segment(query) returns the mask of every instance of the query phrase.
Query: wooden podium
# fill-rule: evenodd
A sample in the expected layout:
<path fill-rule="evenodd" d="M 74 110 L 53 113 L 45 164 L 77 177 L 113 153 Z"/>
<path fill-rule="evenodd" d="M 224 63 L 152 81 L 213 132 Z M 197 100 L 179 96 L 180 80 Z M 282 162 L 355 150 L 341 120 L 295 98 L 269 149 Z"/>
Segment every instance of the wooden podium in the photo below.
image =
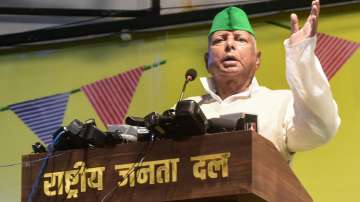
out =
<path fill-rule="evenodd" d="M 49 159 L 45 172 L 39 184 L 38 191 L 32 201 L 134 201 L 138 202 L 165 201 L 226 201 L 259 202 L 265 201 L 278 202 L 295 202 L 312 201 L 310 196 L 293 173 L 285 160 L 270 142 L 254 132 L 233 132 L 189 137 L 182 140 L 161 140 L 153 142 L 145 142 L 125 144 L 120 144 L 111 148 L 106 148 L 60 151 L 55 152 L 55 157 Z M 23 155 L 22 180 L 22 201 L 27 201 L 33 183 L 39 171 L 41 162 L 25 163 L 36 160 L 45 156 L 44 154 Z"/>

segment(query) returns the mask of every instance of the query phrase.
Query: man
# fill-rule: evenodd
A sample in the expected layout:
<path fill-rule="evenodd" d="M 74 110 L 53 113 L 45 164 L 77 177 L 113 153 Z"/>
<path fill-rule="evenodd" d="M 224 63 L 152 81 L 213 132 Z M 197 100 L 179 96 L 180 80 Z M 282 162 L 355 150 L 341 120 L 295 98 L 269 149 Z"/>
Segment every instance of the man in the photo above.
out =
<path fill-rule="evenodd" d="M 227 8 L 216 15 L 209 33 L 208 50 L 204 57 L 206 66 L 212 78 L 200 78 L 207 94 L 202 96 L 189 98 L 198 102 L 205 115 L 209 119 L 223 117 L 237 119 L 240 112 L 258 115 L 259 134 L 273 142 L 285 159 L 290 160 L 294 152 L 311 149 L 327 142 L 334 136 L 340 124 L 340 119 L 338 115 L 337 105 L 333 99 L 329 84 L 320 64 L 314 53 L 316 42 L 317 25 L 320 8 L 319 0 L 313 0 L 311 12 L 304 26 L 300 30 L 298 18 L 295 14 L 291 14 L 291 22 L 292 34 L 284 43 L 286 51 L 286 76 L 291 90 L 271 90 L 259 85 L 254 75 L 260 64 L 260 53 L 256 46 L 255 33 L 252 28 L 245 13 L 241 9 L 234 7 Z"/>

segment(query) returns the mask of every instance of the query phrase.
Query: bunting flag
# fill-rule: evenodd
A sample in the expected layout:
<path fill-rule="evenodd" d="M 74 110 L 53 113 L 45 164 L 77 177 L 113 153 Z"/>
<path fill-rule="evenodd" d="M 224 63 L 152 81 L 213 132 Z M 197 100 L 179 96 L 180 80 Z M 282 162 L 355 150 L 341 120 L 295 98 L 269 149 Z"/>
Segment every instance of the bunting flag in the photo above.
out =
<path fill-rule="evenodd" d="M 122 124 L 125 116 L 128 110 L 129 105 L 131 101 L 139 80 L 144 70 L 143 67 L 138 67 L 138 68 L 122 73 L 112 77 L 106 78 L 84 86 L 81 89 L 85 94 L 103 123 L 106 126 L 110 124 Z"/>
<path fill-rule="evenodd" d="M 323 67 L 325 73 L 329 81 L 341 67 L 351 56 L 360 46 L 360 43 L 358 43 L 339 38 L 321 33 L 317 34 L 318 39 L 316 48 L 315 53 L 318 57 Z"/>
<path fill-rule="evenodd" d="M 55 131 L 60 127 L 63 121 L 64 115 L 68 101 L 69 93 L 64 93 L 36 99 L 14 104 L 9 106 L 12 111 L 42 140 L 43 143 L 48 144 L 52 143 L 52 136 Z"/>

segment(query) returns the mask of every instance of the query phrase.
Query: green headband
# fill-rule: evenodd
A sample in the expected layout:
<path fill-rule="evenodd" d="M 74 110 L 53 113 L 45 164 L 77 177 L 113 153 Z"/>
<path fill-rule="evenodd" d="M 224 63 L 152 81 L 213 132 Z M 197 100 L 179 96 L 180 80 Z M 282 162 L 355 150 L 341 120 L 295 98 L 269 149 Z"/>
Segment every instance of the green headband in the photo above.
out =
<path fill-rule="evenodd" d="M 218 13 L 213 20 L 211 28 L 209 32 L 209 36 L 215 32 L 221 30 L 243 30 L 248 32 L 254 36 L 255 38 L 255 33 L 251 26 L 251 25 L 248 19 L 247 15 L 242 9 L 235 7 L 232 6 L 225 9 Z"/>

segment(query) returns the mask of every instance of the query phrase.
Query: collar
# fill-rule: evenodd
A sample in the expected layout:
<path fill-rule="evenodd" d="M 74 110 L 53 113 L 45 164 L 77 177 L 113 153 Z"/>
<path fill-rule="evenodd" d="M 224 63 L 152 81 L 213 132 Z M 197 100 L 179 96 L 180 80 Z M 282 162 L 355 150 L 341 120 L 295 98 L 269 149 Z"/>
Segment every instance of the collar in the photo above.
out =
<path fill-rule="evenodd" d="M 257 92 L 260 88 L 260 87 L 254 75 L 254 77 L 250 85 L 245 91 L 232 95 L 228 97 L 223 100 L 216 94 L 216 92 L 214 83 L 213 78 L 209 77 L 201 77 L 200 80 L 205 91 L 214 99 L 218 102 L 220 103 L 223 102 L 230 102 L 240 98 L 241 99 L 247 98 L 251 97 L 251 95 Z"/>

